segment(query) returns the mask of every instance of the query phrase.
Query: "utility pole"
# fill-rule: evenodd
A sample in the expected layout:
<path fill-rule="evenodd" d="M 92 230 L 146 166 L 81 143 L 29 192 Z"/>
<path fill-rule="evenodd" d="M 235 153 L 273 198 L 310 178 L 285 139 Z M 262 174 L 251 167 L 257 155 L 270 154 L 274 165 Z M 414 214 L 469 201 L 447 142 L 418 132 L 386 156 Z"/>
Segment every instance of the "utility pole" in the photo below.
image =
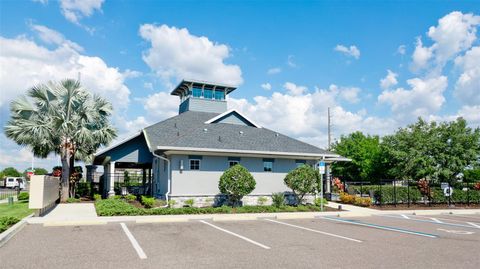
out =
<path fill-rule="evenodd" d="M 328 143 L 327 150 L 331 150 L 331 120 L 330 107 L 328 107 Z"/>

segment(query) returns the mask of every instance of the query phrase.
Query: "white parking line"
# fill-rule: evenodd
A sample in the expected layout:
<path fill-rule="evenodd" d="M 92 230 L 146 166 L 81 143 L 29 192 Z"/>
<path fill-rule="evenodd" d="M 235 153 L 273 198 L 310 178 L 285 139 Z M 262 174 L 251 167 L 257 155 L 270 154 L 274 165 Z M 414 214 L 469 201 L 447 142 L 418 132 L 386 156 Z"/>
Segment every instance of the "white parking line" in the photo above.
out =
<path fill-rule="evenodd" d="M 222 228 L 212 224 L 203 220 L 198 221 L 219 230 L 229 234 L 235 236 L 248 242 L 263 248 L 265 249 L 269 249 L 271 248 L 267 246 L 250 239 L 241 235 L 235 233 Z"/>
<path fill-rule="evenodd" d="M 346 223 L 350 223 L 350 224 L 368 227 L 396 232 L 414 235 L 427 237 L 431 238 L 435 238 L 439 237 L 437 235 L 420 232 L 403 229 L 399 228 L 380 225 L 375 224 L 365 223 L 359 221 L 347 220 L 336 218 L 327 217 L 323 217 L 323 218 L 328 220 Z"/>
<path fill-rule="evenodd" d="M 402 217 L 406 219 L 411 219 L 409 217 L 404 214 L 401 214 Z"/>
<path fill-rule="evenodd" d="M 356 242 L 360 243 L 363 241 L 355 239 L 343 236 L 330 233 L 312 229 L 300 226 L 287 223 L 269 219 L 264 219 L 267 221 L 268 221 L 296 228 L 313 232 L 321 234 L 339 238 Z"/>
<path fill-rule="evenodd" d="M 137 253 L 140 259 L 146 259 L 147 257 L 146 255 L 140 246 L 137 241 L 131 233 L 125 223 L 120 223 L 121 226 L 123 230 L 127 236 L 131 243 L 133 247 Z"/>
<path fill-rule="evenodd" d="M 444 223 L 436 218 L 429 218 L 432 220 L 437 223 Z"/>
<path fill-rule="evenodd" d="M 480 225 L 472 222 L 466 222 L 466 223 L 475 227 L 480 228 Z"/>

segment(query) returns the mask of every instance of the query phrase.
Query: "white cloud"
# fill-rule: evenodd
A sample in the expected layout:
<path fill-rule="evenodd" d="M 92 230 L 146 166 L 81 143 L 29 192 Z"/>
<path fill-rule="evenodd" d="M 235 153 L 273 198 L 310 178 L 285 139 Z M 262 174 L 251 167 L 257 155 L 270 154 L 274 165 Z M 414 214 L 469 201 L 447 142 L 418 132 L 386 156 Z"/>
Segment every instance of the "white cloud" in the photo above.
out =
<path fill-rule="evenodd" d="M 97 9 L 100 13 L 102 11 L 101 7 L 104 1 L 105 0 L 60 0 L 60 5 L 62 13 L 67 20 L 78 25 L 80 24 L 80 20 L 84 17 L 90 17 Z"/>
<path fill-rule="evenodd" d="M 337 45 L 334 49 L 334 50 L 342 53 L 347 56 L 354 57 L 355 59 L 359 59 L 360 57 L 360 50 L 354 45 L 347 47 L 343 45 Z"/>
<path fill-rule="evenodd" d="M 273 67 L 275 68 L 271 68 L 267 70 L 267 74 L 271 75 L 280 73 L 282 71 L 281 68 L 277 67 Z"/>
<path fill-rule="evenodd" d="M 287 59 L 287 62 L 288 66 L 293 67 L 291 68 L 296 68 L 297 66 L 298 65 L 294 62 L 294 58 L 296 58 L 292 55 L 289 55 Z"/>
<path fill-rule="evenodd" d="M 307 87 L 303 86 L 299 86 L 295 84 L 290 82 L 286 82 L 283 87 L 292 95 L 301 95 L 307 91 Z"/>
<path fill-rule="evenodd" d="M 394 90 L 384 90 L 378 97 L 378 101 L 381 103 L 386 103 L 391 105 L 391 109 L 394 114 L 394 117 L 403 121 L 410 121 L 414 118 L 421 116 L 422 117 L 427 117 L 439 110 L 445 101 L 443 94 L 448 85 L 447 78 L 443 76 L 426 79 L 415 78 L 407 80 L 407 82 L 411 89 L 398 88 Z"/>
<path fill-rule="evenodd" d="M 480 126 L 480 105 L 468 106 L 469 105 L 461 107 L 461 108 L 458 112 L 458 116 L 460 116 L 464 118 L 471 126 Z"/>
<path fill-rule="evenodd" d="M 360 100 L 359 96 L 358 96 L 361 91 L 361 89 L 356 87 L 340 87 L 332 83 L 329 87 L 329 91 L 338 95 L 341 99 L 346 101 L 351 104 L 358 103 Z"/>
<path fill-rule="evenodd" d="M 398 84 L 397 78 L 398 74 L 391 71 L 392 70 L 387 70 L 387 76 L 384 78 L 380 80 L 380 87 L 384 90 L 388 90 L 389 88 Z"/>
<path fill-rule="evenodd" d="M 397 49 L 397 53 L 401 55 L 405 55 L 406 53 L 406 46 L 404 45 L 400 45 Z"/>
<path fill-rule="evenodd" d="M 69 46 L 67 42 L 51 50 L 23 37 L 19 37 L 11 39 L 0 37 L 0 65 L 7 68 L 0 69 L 0 87 L 2 90 L 0 97 L 0 107 L 3 107 L 7 103 L 18 95 L 23 93 L 30 87 L 39 83 L 44 83 L 51 80 L 59 80 L 67 78 L 77 78 L 79 73 L 81 74 L 81 80 L 83 85 L 90 90 L 103 96 L 113 103 L 115 109 L 125 109 L 128 105 L 130 92 L 128 88 L 124 83 L 125 75 L 116 68 L 110 67 L 99 57 L 85 56 Z"/>
<path fill-rule="evenodd" d="M 455 59 L 455 65 L 462 70 L 462 73 L 458 79 L 455 85 L 454 95 L 464 103 L 471 105 L 476 105 L 480 104 L 480 46 L 477 46 L 466 52 L 464 56 L 460 56 Z"/>
<path fill-rule="evenodd" d="M 150 24 L 145 24 L 141 26 L 139 31 L 142 38 L 150 42 L 151 47 L 143 53 L 143 59 L 152 70 L 166 82 L 171 82 L 172 79 L 176 80 L 187 79 L 196 79 L 229 84 L 237 86 L 243 83 L 241 68 L 238 65 L 226 64 L 225 60 L 230 57 L 230 50 L 228 46 L 224 44 L 215 43 L 204 36 L 201 37 L 190 34 L 186 28 L 181 29 L 164 25 L 159 26 Z"/>
<path fill-rule="evenodd" d="M 427 68 L 431 65 L 435 68 L 431 71 L 439 74 L 447 62 L 455 57 L 460 53 L 469 49 L 477 38 L 476 34 L 478 25 L 480 25 L 480 17 L 472 14 L 463 14 L 462 12 L 454 11 L 439 19 L 437 26 L 431 26 L 427 33 L 428 37 L 433 41 L 432 45 L 428 47 L 423 46 L 421 39 L 418 38 L 416 47 L 412 58 L 413 60 L 412 70 L 416 71 Z"/>
<path fill-rule="evenodd" d="M 271 90 L 272 87 L 270 83 L 264 83 L 260 85 L 262 86 L 261 87 L 266 90 Z"/>
<path fill-rule="evenodd" d="M 0 170 L 2 170 L 6 167 L 15 167 L 19 171 L 23 172 L 26 168 L 30 168 L 32 164 L 32 153 L 29 148 L 17 146 L 14 142 L 10 140 L 2 133 L 0 133 L 0 145 L 2 145 L 0 148 Z M 49 170 L 58 163 L 58 157 L 52 154 L 45 159 L 35 158 L 34 161 L 34 167 L 41 167 Z"/>
<path fill-rule="evenodd" d="M 32 2 L 36 2 L 40 3 L 44 5 L 48 3 L 48 0 L 32 0 Z"/>
<path fill-rule="evenodd" d="M 172 117 L 178 114 L 179 100 L 178 96 L 173 96 L 166 92 L 157 92 L 157 93 L 150 95 L 145 98 L 141 99 L 144 106 L 145 111 L 149 114 L 149 117 L 152 121 L 157 122 L 167 118 Z"/>
<path fill-rule="evenodd" d="M 331 107 L 334 125 L 334 136 L 338 137 L 342 134 L 346 134 L 358 130 L 370 133 L 383 134 L 393 131 L 397 126 L 393 120 L 366 116 L 366 111 L 352 112 L 346 110 L 338 104 L 337 99 L 341 98 L 339 89 L 321 89 L 317 88 L 311 93 L 304 90 L 302 94 L 298 94 L 273 92 L 271 96 L 257 96 L 253 98 L 253 102 L 243 99 L 229 98 L 229 108 L 234 108 L 241 111 L 264 127 L 292 136 L 321 147 L 326 147 L 327 141 L 327 108 Z"/>
<path fill-rule="evenodd" d="M 83 48 L 79 45 L 76 43 L 66 39 L 62 34 L 54 30 L 42 25 L 38 25 L 32 24 L 30 26 L 38 35 L 41 40 L 47 44 L 60 45 L 64 46 L 62 45 L 68 46 L 77 51 L 82 52 Z"/>
<path fill-rule="evenodd" d="M 129 132 L 134 133 L 138 132 L 144 128 L 151 124 L 144 116 L 140 116 L 130 121 L 125 121 L 125 129 L 131 131 Z"/>

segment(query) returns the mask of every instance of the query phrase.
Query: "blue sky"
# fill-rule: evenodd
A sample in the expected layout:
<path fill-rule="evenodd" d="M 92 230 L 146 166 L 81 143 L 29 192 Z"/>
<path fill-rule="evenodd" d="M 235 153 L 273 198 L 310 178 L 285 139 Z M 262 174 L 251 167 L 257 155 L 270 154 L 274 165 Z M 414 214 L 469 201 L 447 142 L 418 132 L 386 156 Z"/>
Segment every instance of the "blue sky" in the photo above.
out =
<path fill-rule="evenodd" d="M 321 147 L 326 147 L 326 109 L 332 108 L 335 138 L 356 130 L 382 135 L 390 133 L 420 116 L 430 120 L 449 120 L 464 116 L 474 128 L 480 125 L 480 49 L 477 34 L 480 23 L 480 1 L 280 1 L 209 1 L 205 2 L 183 1 L 114 1 L 104 0 L 76 1 L 72 0 L 52 1 L 0 1 L 0 57 L 2 68 L 0 75 L 0 120 L 3 127 L 8 119 L 8 103 L 35 83 L 80 75 L 85 86 L 109 99 L 115 106 L 114 124 L 123 138 L 145 126 L 176 114 L 179 101 L 167 94 L 184 77 L 235 84 L 239 87 L 229 98 L 229 107 L 238 109 L 262 125 Z M 24 169 L 31 159 L 28 149 L 21 149 L 1 134 L 0 168 L 11 165 Z M 46 160 L 37 160 L 38 164 L 48 167 L 57 162 L 53 156 Z"/>

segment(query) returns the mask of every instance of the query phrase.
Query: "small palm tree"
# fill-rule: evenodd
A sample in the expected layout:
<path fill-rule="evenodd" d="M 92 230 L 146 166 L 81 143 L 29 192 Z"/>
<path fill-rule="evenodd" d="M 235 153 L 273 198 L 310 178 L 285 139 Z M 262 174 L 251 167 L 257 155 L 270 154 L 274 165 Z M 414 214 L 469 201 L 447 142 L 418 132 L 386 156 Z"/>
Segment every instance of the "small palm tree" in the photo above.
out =
<path fill-rule="evenodd" d="M 65 202 L 69 195 L 69 177 L 71 176 L 74 160 L 82 160 L 88 162 L 98 148 L 111 142 L 116 136 L 116 131 L 109 122 L 113 109 L 110 103 L 100 96 L 90 94 L 77 80 L 67 79 L 59 82 L 51 82 L 35 86 L 28 90 L 26 96 L 22 96 L 11 103 L 11 117 L 4 129 L 6 136 L 20 145 L 30 147 L 36 157 L 45 158 L 51 153 L 59 154 L 62 162 L 61 200 Z"/>

